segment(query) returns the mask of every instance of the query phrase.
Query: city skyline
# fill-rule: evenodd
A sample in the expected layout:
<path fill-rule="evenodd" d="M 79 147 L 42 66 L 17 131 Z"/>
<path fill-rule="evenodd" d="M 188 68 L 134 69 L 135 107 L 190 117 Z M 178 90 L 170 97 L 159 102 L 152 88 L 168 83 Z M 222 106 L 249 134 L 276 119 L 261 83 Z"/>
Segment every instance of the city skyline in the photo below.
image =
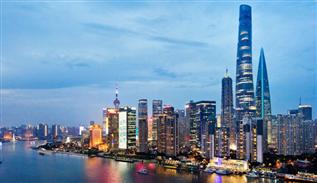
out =
<path fill-rule="evenodd" d="M 205 7 L 208 3 L 195 4 L 191 6 L 184 5 L 175 9 L 177 13 L 189 11 L 186 15 L 178 16 L 163 3 L 148 5 L 142 3 L 138 6 L 128 6 L 134 11 L 128 10 L 124 3 L 100 4 L 108 8 L 112 14 L 104 17 L 99 15 L 108 15 L 92 3 L 75 4 L 65 9 L 58 3 L 41 3 L 41 7 L 35 3 L 13 3 L 5 2 L 3 10 L 3 52 L 2 67 L 3 86 L 1 93 L 3 100 L 1 125 L 44 122 L 51 124 L 58 123 L 65 124 L 80 124 L 93 120 L 99 123 L 102 121 L 102 107 L 113 106 L 116 83 L 119 87 L 119 96 L 122 107 L 128 105 L 136 107 L 138 99 L 162 99 L 164 104 L 169 104 L 182 109 L 189 100 L 216 100 L 217 114 L 220 114 L 221 104 L 221 80 L 225 69 L 229 67 L 229 76 L 235 78 L 237 32 L 239 11 L 236 7 L 241 3 L 232 4 L 216 3 Z M 253 81 L 257 76 L 258 60 L 261 47 L 265 48 L 265 55 L 269 78 L 273 114 L 283 113 L 297 107 L 300 96 L 303 104 L 310 104 L 314 109 L 316 104 L 316 63 L 316 41 L 314 33 L 316 29 L 316 11 L 306 2 L 293 5 L 278 6 L 278 3 L 247 3 L 252 6 L 253 25 L 252 29 L 253 39 Z M 68 9 L 70 16 L 61 21 L 61 25 L 57 25 L 60 20 L 51 12 L 65 13 Z M 73 26 L 78 28 L 71 37 L 66 38 Z M 16 15 L 27 15 L 23 21 L 18 20 Z M 43 15 L 48 21 L 42 22 L 38 15 Z M 80 17 L 74 9 L 85 13 Z M 273 44 L 267 37 L 278 40 Z M 16 30 L 24 29 L 26 31 L 22 34 Z M 287 16 L 291 17 L 288 21 L 282 22 Z M 302 13 L 291 15 L 294 10 Z M 313 111 L 313 118 L 316 119 L 316 110 Z M 218 13 L 222 19 L 216 21 Z M 296 26 L 300 20 L 303 26 Z M 164 30 L 159 29 L 160 25 L 164 25 Z M 72 25 L 66 25 L 69 21 L 73 21 Z M 197 26 L 192 26 L 197 19 Z M 112 53 L 113 45 L 116 52 Z M 50 9 L 49 14 L 45 8 Z M 267 5 L 260 8 L 261 4 Z"/>

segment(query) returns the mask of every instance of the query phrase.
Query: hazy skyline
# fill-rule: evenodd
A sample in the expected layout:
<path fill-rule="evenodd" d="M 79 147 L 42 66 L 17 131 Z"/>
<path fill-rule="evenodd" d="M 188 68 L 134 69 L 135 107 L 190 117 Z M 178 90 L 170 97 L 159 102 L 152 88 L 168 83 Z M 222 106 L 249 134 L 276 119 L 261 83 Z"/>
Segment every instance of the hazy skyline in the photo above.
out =
<path fill-rule="evenodd" d="M 2 29 L 2 119 L 0 125 L 14 125 L 31 122 L 35 123 L 42 122 L 74 125 L 79 124 L 88 124 L 89 120 L 102 121 L 102 107 L 113 106 L 116 83 L 119 87 L 119 96 L 122 106 L 126 105 L 137 106 L 138 99 L 147 98 L 151 106 L 151 99 L 162 99 L 164 104 L 170 104 L 180 109 L 190 100 L 215 100 L 217 104 L 217 112 L 220 113 L 221 81 L 227 67 L 235 85 L 235 74 L 239 16 L 239 5 L 243 3 L 252 5 L 253 75 L 255 82 L 261 46 L 264 48 L 269 78 L 273 114 L 286 113 L 288 109 L 297 108 L 300 96 L 303 103 L 313 105 L 313 119 L 317 117 L 317 91 L 316 87 L 317 81 L 316 63 L 317 58 L 316 35 L 316 5 L 315 1 L 298 3 L 276 3 L 232 2 L 228 3 L 204 2 L 169 3 L 158 2 L 146 3 L 139 2 L 135 3 L 121 2 L 112 3 L 54 2 L 14 2 L 4 1 L 2 5 L 1 17 Z"/>

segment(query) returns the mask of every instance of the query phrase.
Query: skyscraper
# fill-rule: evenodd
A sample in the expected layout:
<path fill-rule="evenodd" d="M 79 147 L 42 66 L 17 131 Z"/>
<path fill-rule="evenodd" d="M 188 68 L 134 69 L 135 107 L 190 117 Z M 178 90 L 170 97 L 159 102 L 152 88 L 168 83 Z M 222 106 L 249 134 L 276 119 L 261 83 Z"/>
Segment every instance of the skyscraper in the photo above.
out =
<path fill-rule="evenodd" d="M 98 145 L 102 144 L 102 130 L 101 126 L 97 124 L 92 124 L 94 125 L 91 125 L 89 130 L 90 134 L 90 138 L 89 145 L 90 148 L 97 148 L 98 146 Z"/>
<path fill-rule="evenodd" d="M 139 147 L 139 151 L 142 152 L 147 152 L 148 148 L 148 126 L 147 121 L 148 116 L 147 99 L 140 99 L 138 105 L 138 120 L 139 126 L 138 124 L 139 129 L 138 133 Z"/>
<path fill-rule="evenodd" d="M 58 135 L 60 135 L 60 126 L 55 124 L 53 125 L 52 126 L 52 132 L 51 132 L 53 139 L 57 138 Z"/>
<path fill-rule="evenodd" d="M 259 63 L 258 70 L 256 88 L 256 103 L 257 113 L 256 111 L 257 116 L 263 119 L 266 117 L 271 115 L 271 105 L 270 94 L 268 77 L 264 52 L 263 48 L 261 48 Z"/>
<path fill-rule="evenodd" d="M 272 126 L 267 124 L 272 121 L 270 121 L 271 111 L 271 105 L 270 94 L 268 77 L 266 65 L 266 62 L 263 48 L 261 48 L 259 63 L 258 70 L 256 86 L 256 116 L 262 119 L 263 119 L 263 139 L 264 151 L 267 151 L 268 143 L 270 141 L 271 137 L 271 129 L 267 129 Z"/>
<path fill-rule="evenodd" d="M 48 126 L 47 124 L 43 124 L 41 122 L 38 126 L 37 131 L 38 129 L 37 135 L 38 133 L 38 138 L 41 140 L 46 140 L 48 135 Z"/>
<path fill-rule="evenodd" d="M 163 109 L 163 114 L 159 114 L 158 125 L 158 142 L 157 140 L 158 151 L 167 155 L 174 156 L 176 156 L 179 151 L 179 132 L 178 119 L 178 115 L 174 112 L 174 108 L 170 105 L 166 105 Z"/>
<path fill-rule="evenodd" d="M 299 114 L 300 112 L 303 116 L 305 121 L 306 120 L 312 120 L 312 106 L 310 105 L 304 105 L 300 104 L 298 108 Z"/>
<path fill-rule="evenodd" d="M 190 143 L 191 145 L 195 145 L 200 148 L 202 152 L 207 152 L 210 148 L 208 145 L 209 141 L 210 141 L 209 137 L 210 133 L 210 125 L 216 123 L 216 105 L 215 101 L 201 101 L 197 102 L 189 101 L 191 102 L 186 105 L 186 116 L 189 115 L 190 129 Z"/>
<path fill-rule="evenodd" d="M 252 71 L 252 27 L 251 6 L 242 4 L 244 5 L 240 5 L 239 28 L 238 41 L 237 56 L 236 79 L 236 101 L 237 119 L 242 121 L 243 116 L 246 114 L 253 116 L 255 111 L 254 100 L 253 74 Z"/>
<path fill-rule="evenodd" d="M 231 149 L 235 149 L 236 145 L 236 139 L 235 132 L 236 126 L 233 119 L 233 99 L 232 84 L 232 80 L 229 76 L 228 74 L 228 70 L 226 70 L 226 72 L 225 76 L 222 80 L 222 89 L 221 108 L 221 127 L 224 127 L 229 128 L 230 133 L 230 138 L 229 142 L 230 146 Z"/>
<path fill-rule="evenodd" d="M 136 147 L 136 109 L 133 107 L 123 107 L 125 108 L 120 108 L 119 115 L 119 148 L 122 149 L 132 149 Z"/>
<path fill-rule="evenodd" d="M 155 145 L 156 145 L 158 137 L 158 118 L 161 113 L 162 115 L 162 100 L 153 100 L 152 103 L 152 144 Z"/>
<path fill-rule="evenodd" d="M 113 149 L 117 149 L 119 146 L 119 111 L 115 108 L 105 108 L 104 113 L 104 123 L 107 128 L 107 144 L 109 148 Z"/>

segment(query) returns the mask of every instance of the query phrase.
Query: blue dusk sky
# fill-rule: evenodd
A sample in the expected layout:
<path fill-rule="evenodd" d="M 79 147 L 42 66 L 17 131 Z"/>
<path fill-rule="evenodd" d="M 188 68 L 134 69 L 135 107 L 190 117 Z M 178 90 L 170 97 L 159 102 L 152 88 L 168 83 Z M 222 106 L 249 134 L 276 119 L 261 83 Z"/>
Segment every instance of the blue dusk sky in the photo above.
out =
<path fill-rule="evenodd" d="M 298 3 L 282 2 L 274 3 L 235 1 L 225 3 L 211 2 L 150 2 L 93 2 L 61 1 L 57 2 L 43 1 L 22 2 L 18 1 L 1 1 L 2 85 L 1 91 L 2 101 L 2 109 L 0 126 L 8 126 L 28 123 L 35 124 L 40 122 L 70 125 L 87 124 L 91 119 L 99 123 L 102 119 L 102 107 L 113 106 L 116 83 L 119 87 L 119 97 L 122 105 L 137 106 L 138 99 L 147 98 L 150 102 L 149 109 L 153 99 L 162 99 L 164 104 L 170 104 L 178 108 L 184 108 L 185 103 L 191 100 L 215 100 L 217 104 L 217 112 L 220 113 L 221 82 L 227 67 L 235 84 L 235 75 L 239 11 L 239 5 L 245 3 L 252 6 L 253 72 L 256 80 L 260 49 L 264 48 L 269 78 L 273 114 L 286 113 L 288 109 L 297 108 L 301 95 L 302 103 L 313 105 L 313 118 L 317 117 L 316 30 L 316 1 L 309 1 Z"/>

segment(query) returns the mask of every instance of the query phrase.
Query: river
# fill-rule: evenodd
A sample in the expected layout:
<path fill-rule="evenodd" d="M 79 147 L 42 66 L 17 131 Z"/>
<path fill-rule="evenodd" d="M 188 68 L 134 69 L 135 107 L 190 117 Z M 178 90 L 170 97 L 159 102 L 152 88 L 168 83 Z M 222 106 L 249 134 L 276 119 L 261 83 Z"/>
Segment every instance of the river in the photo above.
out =
<path fill-rule="evenodd" d="M 198 174 L 182 173 L 178 173 L 174 170 L 164 168 L 153 163 L 132 163 L 118 162 L 111 159 L 97 158 L 91 158 L 81 155 L 54 154 L 42 156 L 36 151 L 31 149 L 31 142 L 20 142 L 22 141 L 14 143 L 3 143 L 2 148 L 2 157 L 3 162 L 0 166 L 0 183 L 122 183 L 120 182 L 128 183 L 132 182 L 143 183 L 160 183 L 171 182 L 175 183 L 180 182 L 204 182 L 229 183 L 258 182 L 262 183 L 277 182 L 269 179 L 248 179 L 244 176 L 233 175 L 229 176 L 220 176 L 216 174 L 207 174 L 202 172 Z M 135 172 L 144 166 L 150 171 L 149 175 L 142 175 Z"/>

